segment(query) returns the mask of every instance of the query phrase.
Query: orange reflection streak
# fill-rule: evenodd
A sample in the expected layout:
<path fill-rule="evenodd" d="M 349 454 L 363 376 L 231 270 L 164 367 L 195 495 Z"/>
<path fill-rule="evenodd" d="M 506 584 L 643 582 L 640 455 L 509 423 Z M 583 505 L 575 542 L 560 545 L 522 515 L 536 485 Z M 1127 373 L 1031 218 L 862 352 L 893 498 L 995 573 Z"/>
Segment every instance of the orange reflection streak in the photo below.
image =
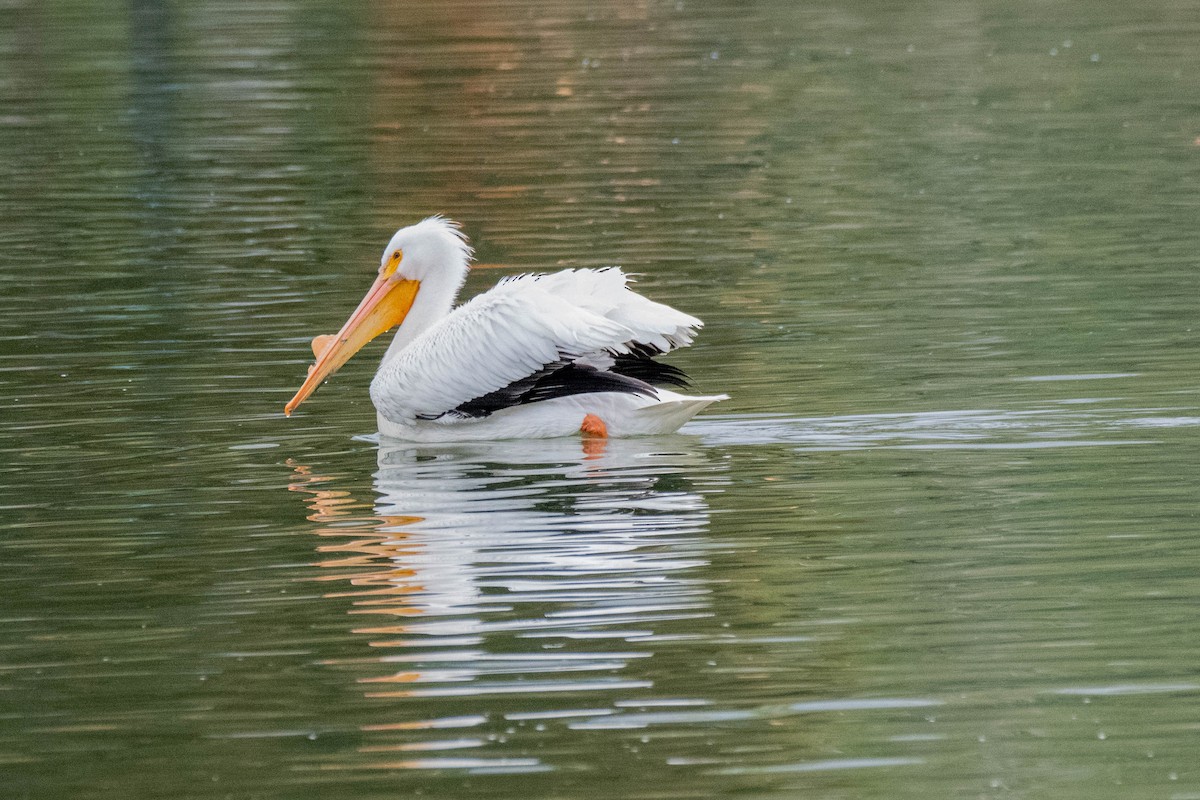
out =
<path fill-rule="evenodd" d="M 410 671 L 406 672 L 402 672 L 391 675 L 372 678 L 367 678 L 360 680 L 360 683 L 401 683 L 414 682 L 421 679 L 422 673 L 415 671 Z"/>
<path fill-rule="evenodd" d="M 427 517 L 415 515 L 379 515 L 374 505 L 356 500 L 351 491 L 335 488 L 339 476 L 317 473 L 310 467 L 290 459 L 286 462 L 293 472 L 287 489 L 301 496 L 307 508 L 308 531 L 317 536 L 315 570 L 303 580 L 326 583 L 322 597 L 334 600 L 349 599 L 348 615 L 379 615 L 350 630 L 365 638 L 368 648 L 388 648 L 392 654 L 416 647 L 418 655 L 428 652 L 429 637 L 423 626 L 443 615 L 447 588 L 434 582 L 448 580 L 453 592 L 456 575 L 441 570 L 425 544 L 430 532 L 419 527 Z M 473 680 L 473 669 L 449 670 L 435 658 L 427 669 L 425 657 L 419 655 L 397 658 L 335 659 L 326 663 L 344 667 L 352 662 L 385 674 L 357 675 L 355 680 L 367 698 L 394 701 L 386 704 L 404 714 L 404 698 L 421 697 L 426 690 L 422 683 Z M 608 437 L 584 435 L 577 443 L 568 441 L 566 453 L 574 452 L 586 475 L 602 480 L 613 464 Z M 363 732 L 404 731 L 443 727 L 446 721 L 398 721 L 362 726 Z"/>
<path fill-rule="evenodd" d="M 342 540 L 319 545 L 316 552 L 329 556 L 315 563 L 316 568 L 338 570 L 332 574 L 312 576 L 311 581 L 348 583 L 353 589 L 327 592 L 323 596 L 330 598 L 353 598 L 351 614 L 389 614 L 397 616 L 415 616 L 423 613 L 422 607 L 412 602 L 412 596 L 425 592 L 426 588 L 419 580 L 416 571 L 403 565 L 406 560 L 421 552 L 423 546 L 410 540 L 403 528 L 424 521 L 420 516 L 378 516 L 370 505 L 356 501 L 348 491 L 321 487 L 334 477 L 314 474 L 311 468 L 289 459 L 287 463 L 293 470 L 293 479 L 288 486 L 289 491 L 307 494 L 308 520 L 319 524 L 311 531 L 319 537 Z M 403 631 L 402 625 L 388 631 Z M 372 641 L 371 646 L 384 646 Z"/>
<path fill-rule="evenodd" d="M 352 598 L 349 614 L 384 614 L 401 617 L 416 617 L 425 611 L 419 600 L 427 591 L 416 570 L 404 565 L 423 550 L 423 545 L 412 540 L 404 528 L 425 521 L 421 516 L 381 516 L 373 513 L 373 507 L 355 500 L 350 492 L 327 487 L 334 477 L 314 474 L 311 468 L 289 459 L 287 463 L 293 470 L 293 478 L 288 487 L 289 491 L 307 495 L 308 521 L 316 523 L 311 532 L 325 540 L 315 548 L 323 557 L 313 565 L 331 573 L 307 578 L 313 581 L 342 582 L 352 588 L 323 593 L 325 598 Z M 357 678 L 359 684 L 403 684 L 421 682 L 426 676 L 420 671 L 408 669 L 394 674 Z M 417 721 L 363 726 L 362 730 L 416 730 L 428 727 L 436 727 L 436 723 Z M 403 634 L 408 632 L 404 624 L 353 630 L 359 634 Z M 404 640 L 369 641 L 369 647 L 405 647 Z M 380 692 L 367 692 L 366 697 L 378 696 Z"/>

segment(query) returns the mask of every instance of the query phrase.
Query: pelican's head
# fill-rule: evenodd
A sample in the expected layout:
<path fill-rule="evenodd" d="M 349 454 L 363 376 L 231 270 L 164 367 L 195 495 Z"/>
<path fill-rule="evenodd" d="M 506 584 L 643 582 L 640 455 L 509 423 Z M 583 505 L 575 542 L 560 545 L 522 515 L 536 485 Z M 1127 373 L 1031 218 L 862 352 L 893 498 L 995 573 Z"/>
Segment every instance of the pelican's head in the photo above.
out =
<path fill-rule="evenodd" d="M 383 253 L 377 279 L 337 335 L 322 335 L 313 339 L 312 346 L 316 360 L 302 386 L 284 408 L 288 415 L 321 384 L 371 340 L 402 323 L 412 307 L 419 291 L 444 299 L 446 311 L 466 275 L 471 250 L 457 224 L 439 216 L 434 216 L 396 232 Z"/>
<path fill-rule="evenodd" d="M 448 279 L 454 280 L 456 290 L 465 275 L 466 264 L 471 254 L 471 250 L 457 224 L 440 216 L 433 216 L 413 225 L 397 230 L 382 254 L 380 268 L 380 276 L 393 272 L 404 278 L 423 282 L 433 280 L 442 282 Z"/>

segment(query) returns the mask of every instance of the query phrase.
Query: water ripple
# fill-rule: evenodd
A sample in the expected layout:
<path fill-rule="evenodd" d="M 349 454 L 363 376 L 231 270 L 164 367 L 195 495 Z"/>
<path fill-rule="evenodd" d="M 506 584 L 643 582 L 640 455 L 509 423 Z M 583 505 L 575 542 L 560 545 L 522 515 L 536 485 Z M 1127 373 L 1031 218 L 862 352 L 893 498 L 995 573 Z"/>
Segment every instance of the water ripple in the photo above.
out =
<path fill-rule="evenodd" d="M 1097 409 L 1083 412 L 1073 403 L 1063 402 L 1062 407 L 1021 410 L 975 410 L 812 417 L 727 415 L 703 417 L 684 428 L 710 444 L 737 445 L 793 444 L 806 451 L 869 449 L 1029 449 L 1146 444 L 1156 441 L 1143 437 L 1148 430 L 1200 427 L 1200 418 L 1192 408 Z M 1143 434 L 1137 438 L 1113 438 L 1131 432 Z"/>

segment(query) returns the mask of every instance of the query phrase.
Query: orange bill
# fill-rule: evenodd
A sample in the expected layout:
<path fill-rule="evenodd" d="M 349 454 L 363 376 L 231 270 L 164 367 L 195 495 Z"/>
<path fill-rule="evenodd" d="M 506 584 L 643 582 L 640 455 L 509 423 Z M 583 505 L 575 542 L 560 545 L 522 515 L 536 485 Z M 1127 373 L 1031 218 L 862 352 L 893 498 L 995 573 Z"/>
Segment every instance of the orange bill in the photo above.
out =
<path fill-rule="evenodd" d="M 285 414 L 290 415 L 322 382 L 333 374 L 367 343 L 402 322 L 410 309 L 420 285 L 419 281 L 403 279 L 397 280 L 390 273 L 379 277 L 347 321 L 336 335 L 322 335 L 314 338 L 312 344 L 316 360 L 302 386 L 285 407 Z"/>

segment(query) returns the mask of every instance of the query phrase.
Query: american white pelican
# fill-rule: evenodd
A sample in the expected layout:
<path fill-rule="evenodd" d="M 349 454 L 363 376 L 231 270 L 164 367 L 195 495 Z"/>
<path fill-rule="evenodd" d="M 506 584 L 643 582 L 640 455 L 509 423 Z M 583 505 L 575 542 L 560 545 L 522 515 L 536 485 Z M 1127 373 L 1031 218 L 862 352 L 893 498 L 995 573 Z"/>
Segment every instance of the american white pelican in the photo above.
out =
<path fill-rule="evenodd" d="M 567 270 L 547 275 L 521 275 L 505 279 L 489 291 L 452 310 L 452 305 L 467 273 L 471 249 L 455 223 L 436 216 L 397 231 L 383 253 L 377 279 L 338 334 L 313 339 L 315 362 L 302 386 L 284 409 L 288 415 L 365 344 L 393 327 L 400 326 L 369 388 L 382 436 L 412 441 L 460 441 L 583 435 L 595 437 L 670 433 L 710 404 L 728 396 L 686 396 L 661 387 L 687 383 L 680 369 L 654 361 L 652 357 L 689 344 L 701 320 L 632 292 L 620 268 Z"/>

